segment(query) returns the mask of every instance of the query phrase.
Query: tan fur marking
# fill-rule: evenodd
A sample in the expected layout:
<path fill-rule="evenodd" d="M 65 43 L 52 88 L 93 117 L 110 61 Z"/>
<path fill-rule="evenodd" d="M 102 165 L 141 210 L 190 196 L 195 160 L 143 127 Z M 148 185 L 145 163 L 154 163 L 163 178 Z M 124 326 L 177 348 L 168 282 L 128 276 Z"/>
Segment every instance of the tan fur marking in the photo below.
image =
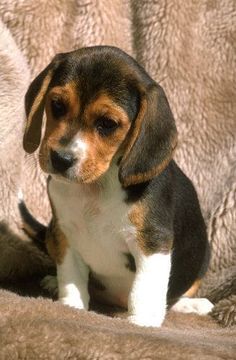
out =
<path fill-rule="evenodd" d="M 55 97 L 63 100 L 69 107 L 69 112 L 70 117 L 77 116 L 78 116 L 80 108 L 80 100 L 78 94 L 77 86 L 79 86 L 74 82 L 76 81 L 69 81 L 71 82 L 67 83 L 63 86 L 59 86 L 53 87 L 50 91 L 48 95 L 48 99 L 51 99 Z"/>
<path fill-rule="evenodd" d="M 48 228 L 46 236 L 46 244 L 48 252 L 50 256 L 55 262 L 55 263 L 60 265 L 62 263 L 65 256 L 67 247 L 68 247 L 68 243 L 66 237 L 59 227 L 58 224 L 55 208 L 52 201 L 50 196 L 49 195 L 49 199 L 52 211 L 52 221 L 49 227 Z"/>
<path fill-rule="evenodd" d="M 119 122 L 117 123 L 122 123 L 122 125 L 128 125 L 129 123 L 128 117 L 127 114 L 124 109 L 114 102 L 114 100 L 106 94 L 101 94 L 96 100 L 89 104 L 88 105 L 85 110 L 85 118 L 88 124 L 88 125 L 92 122 L 94 121 L 94 117 L 101 116 L 105 116 L 109 117 L 115 121 Z"/>
<path fill-rule="evenodd" d="M 200 286 L 201 282 L 201 280 L 199 279 L 197 280 L 196 280 L 190 288 L 183 296 L 186 297 L 193 297 L 197 291 Z"/>
<path fill-rule="evenodd" d="M 51 257 L 56 263 L 57 264 L 61 264 L 65 256 L 68 245 L 67 240 L 64 234 L 60 229 L 57 224 L 56 219 L 52 219 L 53 222 L 48 233 L 46 237 L 46 243 L 48 251 L 48 252 Z"/>
<path fill-rule="evenodd" d="M 44 79 L 40 90 L 36 97 L 34 101 L 27 119 L 27 122 L 25 132 L 27 132 L 31 124 L 32 119 L 40 104 L 48 88 L 48 86 L 51 80 L 53 72 L 53 70 L 50 70 Z"/>
<path fill-rule="evenodd" d="M 130 222 L 134 225 L 137 233 L 137 237 L 136 238 L 139 246 L 145 255 L 149 255 L 150 253 L 150 249 L 148 249 L 145 239 L 145 217 L 147 213 L 148 209 L 147 208 L 142 202 L 139 202 L 133 206 L 129 214 L 129 218 Z"/>

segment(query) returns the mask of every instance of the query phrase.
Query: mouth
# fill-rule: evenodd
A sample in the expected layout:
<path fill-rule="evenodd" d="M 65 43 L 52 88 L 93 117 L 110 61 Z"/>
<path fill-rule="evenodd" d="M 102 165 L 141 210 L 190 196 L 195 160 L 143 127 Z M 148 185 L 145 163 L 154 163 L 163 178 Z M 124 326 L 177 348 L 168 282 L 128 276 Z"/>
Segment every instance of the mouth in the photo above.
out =
<path fill-rule="evenodd" d="M 79 184 L 83 182 L 81 181 L 76 177 L 71 177 L 71 176 L 69 177 L 68 175 L 54 172 L 50 172 L 51 177 L 57 181 L 59 181 L 65 183 L 74 183 Z"/>

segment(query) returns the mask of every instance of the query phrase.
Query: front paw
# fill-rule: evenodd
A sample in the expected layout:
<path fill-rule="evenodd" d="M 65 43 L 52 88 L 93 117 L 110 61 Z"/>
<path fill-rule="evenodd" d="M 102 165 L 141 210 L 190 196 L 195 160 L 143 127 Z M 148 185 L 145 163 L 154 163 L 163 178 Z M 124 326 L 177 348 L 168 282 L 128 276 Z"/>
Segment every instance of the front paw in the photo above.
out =
<path fill-rule="evenodd" d="M 56 276 L 48 275 L 41 280 L 40 284 L 42 288 L 50 293 L 50 295 L 54 296 L 54 297 L 58 295 L 58 285 L 57 278 Z"/>
<path fill-rule="evenodd" d="M 61 297 L 63 298 L 59 298 L 59 300 L 62 304 L 78 309 L 83 310 L 87 310 L 87 308 L 81 300 L 81 299 L 70 297 Z"/>
<path fill-rule="evenodd" d="M 141 326 L 150 327 L 160 327 L 162 324 L 164 320 L 164 315 L 157 314 L 155 315 L 130 315 L 127 320 L 134 324 Z"/>
<path fill-rule="evenodd" d="M 88 310 L 89 302 L 89 294 L 87 288 L 87 286 L 82 287 L 82 285 L 80 288 L 71 282 L 70 284 L 64 284 L 63 286 L 59 284 L 59 300 L 62 304 L 78 309 L 83 309 Z"/>

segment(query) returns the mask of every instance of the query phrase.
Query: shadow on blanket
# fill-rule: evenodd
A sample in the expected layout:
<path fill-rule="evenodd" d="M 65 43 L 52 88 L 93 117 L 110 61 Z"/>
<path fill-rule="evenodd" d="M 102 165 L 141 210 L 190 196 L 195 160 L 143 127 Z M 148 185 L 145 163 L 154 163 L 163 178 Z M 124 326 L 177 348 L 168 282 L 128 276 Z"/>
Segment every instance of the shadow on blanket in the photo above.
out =
<path fill-rule="evenodd" d="M 128 323 L 124 313 L 116 312 L 110 309 L 106 309 L 112 318 L 92 312 L 80 311 L 64 306 L 57 302 L 53 303 L 50 299 L 23 297 L 5 290 L 0 290 L 0 339 L 1 359 L 76 359 L 168 359 L 172 356 L 175 360 L 182 359 L 199 359 L 203 360 L 236 359 L 236 329 L 221 328 L 209 317 L 202 317 L 194 315 L 178 314 L 173 312 L 169 313 L 162 329 L 142 328 Z"/>

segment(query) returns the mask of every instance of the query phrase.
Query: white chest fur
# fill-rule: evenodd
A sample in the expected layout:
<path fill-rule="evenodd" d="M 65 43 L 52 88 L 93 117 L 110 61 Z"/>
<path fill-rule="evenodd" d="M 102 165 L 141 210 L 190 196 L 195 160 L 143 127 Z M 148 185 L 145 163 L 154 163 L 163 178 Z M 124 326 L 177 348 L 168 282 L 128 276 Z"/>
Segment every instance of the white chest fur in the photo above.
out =
<path fill-rule="evenodd" d="M 122 189 L 118 180 L 117 172 L 113 169 L 105 180 L 102 185 L 82 185 L 63 182 L 53 179 L 49 182 L 49 191 L 60 227 L 65 234 L 70 247 L 75 252 L 79 253 L 85 263 L 96 278 L 101 281 L 106 288 L 106 296 L 111 297 L 110 301 L 118 303 L 126 301 L 134 276 L 127 266 L 128 261 L 127 256 L 129 252 L 127 242 L 131 237 L 134 237 L 134 233 L 128 218 L 128 213 L 130 208 L 125 201 L 125 193 Z"/>

